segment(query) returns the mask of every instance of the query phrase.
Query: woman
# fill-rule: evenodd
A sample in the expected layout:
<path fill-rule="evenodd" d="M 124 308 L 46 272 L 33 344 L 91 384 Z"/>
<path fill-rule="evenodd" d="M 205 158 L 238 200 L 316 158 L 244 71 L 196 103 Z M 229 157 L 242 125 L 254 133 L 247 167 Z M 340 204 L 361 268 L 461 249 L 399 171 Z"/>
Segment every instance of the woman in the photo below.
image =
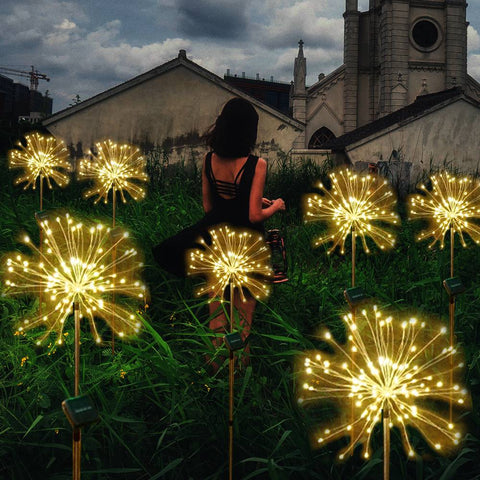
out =
<path fill-rule="evenodd" d="M 232 98 L 225 106 L 214 124 L 206 135 L 206 142 L 211 150 L 205 157 L 202 170 L 202 188 L 203 206 L 207 222 L 211 224 L 223 223 L 253 229 L 264 233 L 263 222 L 278 211 L 285 210 L 285 202 L 280 198 L 272 201 L 263 197 L 267 168 L 266 161 L 251 154 L 257 139 L 258 115 L 251 103 L 241 98 Z M 247 295 L 247 302 L 234 302 L 240 317 L 242 329 L 241 335 L 244 342 L 249 335 L 256 302 L 252 295 Z M 211 320 L 209 326 L 212 331 L 223 334 L 227 329 L 227 321 L 224 314 L 213 316 L 220 310 L 218 302 L 211 302 L 210 307 Z M 218 347 L 222 341 L 221 337 L 216 337 L 212 343 Z M 245 351 L 247 359 L 249 349 L 247 344 Z"/>
<path fill-rule="evenodd" d="M 186 275 L 185 251 L 196 246 L 196 240 L 199 235 L 208 236 L 206 232 L 209 227 L 222 223 L 256 230 L 264 233 L 263 222 L 278 211 L 285 210 L 285 202 L 280 198 L 272 201 L 263 197 L 267 167 L 265 160 L 251 154 L 257 139 L 258 115 L 251 103 L 241 98 L 234 98 L 226 103 L 222 111 L 205 136 L 207 145 L 210 149 L 204 159 L 202 170 L 202 198 L 205 215 L 201 221 L 159 244 L 153 251 L 155 259 L 166 270 L 179 275 Z M 255 299 L 247 294 L 247 302 L 234 302 L 241 319 L 243 341 L 249 335 L 255 303 Z M 222 311 L 217 302 L 211 302 L 210 307 L 211 320 L 209 326 L 215 333 L 226 333 L 227 321 L 223 313 L 215 316 L 218 311 Z M 213 341 L 214 346 L 219 346 L 222 342 L 222 337 L 216 337 Z M 212 364 L 214 369 L 218 368 L 217 364 Z"/>

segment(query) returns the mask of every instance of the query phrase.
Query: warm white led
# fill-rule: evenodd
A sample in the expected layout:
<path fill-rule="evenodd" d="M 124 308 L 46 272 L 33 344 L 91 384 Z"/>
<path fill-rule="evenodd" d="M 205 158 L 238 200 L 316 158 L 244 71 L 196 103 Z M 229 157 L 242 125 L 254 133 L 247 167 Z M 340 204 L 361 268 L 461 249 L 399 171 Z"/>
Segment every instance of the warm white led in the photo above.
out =
<path fill-rule="evenodd" d="M 9 266 L 5 273 L 5 284 L 9 286 L 7 293 L 14 295 L 29 293 L 41 296 L 43 304 L 40 314 L 34 314 L 24 320 L 24 330 L 42 326 L 45 330 L 41 337 L 40 342 L 47 338 L 52 331 L 57 332 L 57 342 L 60 343 L 65 321 L 72 312 L 73 302 L 79 302 L 80 316 L 88 317 L 95 340 L 100 341 L 94 318 L 102 318 L 119 335 L 131 335 L 138 331 L 138 323 L 130 310 L 118 303 L 112 303 L 113 295 L 139 298 L 144 296 L 145 288 L 139 281 L 141 264 L 131 241 L 123 235 L 112 237 L 110 228 L 90 228 L 82 223 L 72 228 L 70 215 L 66 214 L 52 221 L 52 214 L 41 223 L 50 227 L 43 230 L 50 248 L 41 250 L 28 241 L 27 245 L 33 250 L 33 257 L 29 258 L 17 254 L 9 256 L 6 261 Z M 114 284 L 111 280 L 117 274 L 126 280 L 122 283 Z"/>
<path fill-rule="evenodd" d="M 126 200 L 124 192 L 127 192 L 135 201 L 145 197 L 145 190 L 140 184 L 147 181 L 148 177 L 146 173 L 146 160 L 140 153 L 139 149 L 135 146 L 115 143 L 110 140 L 102 142 L 96 143 L 97 155 L 90 153 L 90 158 L 85 158 L 81 160 L 78 174 L 80 180 L 87 179 L 92 179 L 94 184 L 93 187 L 85 192 L 85 198 L 98 195 L 95 201 L 96 204 L 103 197 L 104 203 L 108 203 L 108 196 L 110 191 L 119 192 L 121 199 L 125 204 Z"/>
<path fill-rule="evenodd" d="M 322 336 L 330 345 L 335 353 L 313 352 L 301 361 L 305 367 L 298 378 L 303 386 L 299 401 L 302 405 L 325 398 L 334 398 L 343 412 L 342 421 L 327 420 L 317 438 L 322 438 L 322 444 L 353 434 L 351 441 L 341 452 L 341 457 L 351 454 L 356 444 L 363 443 L 363 455 L 370 455 L 370 441 L 375 424 L 381 421 L 380 411 L 387 409 L 390 413 L 391 427 L 399 427 L 406 452 L 414 452 L 409 440 L 406 426 L 410 425 L 418 429 L 434 449 L 445 451 L 454 448 L 462 437 L 461 428 L 448 419 L 448 412 L 436 407 L 440 401 L 447 405 L 451 398 L 458 404 L 464 407 L 470 405 L 467 391 L 458 384 L 462 369 L 454 358 L 460 355 L 457 349 L 445 348 L 449 341 L 442 333 L 442 327 L 430 319 L 426 322 L 410 322 L 386 321 L 381 311 L 375 308 L 363 310 L 362 315 L 344 317 L 347 329 L 353 333 L 345 345 L 338 344 L 333 337 Z M 352 360 L 349 352 L 354 349 L 356 353 Z M 450 374 L 455 380 L 453 387 L 450 382 Z M 359 328 L 351 328 L 354 323 Z"/>
<path fill-rule="evenodd" d="M 409 198 L 409 212 L 411 219 L 428 219 L 429 227 L 418 235 L 418 240 L 423 240 L 433 236 L 431 247 L 439 240 L 440 248 L 444 247 L 446 233 L 451 229 L 454 234 L 458 234 L 462 245 L 467 246 L 463 234 L 468 234 L 476 243 L 480 243 L 480 226 L 469 219 L 480 219 L 480 182 L 470 177 L 456 177 L 444 172 L 431 176 L 432 188 L 431 192 L 422 184 L 423 195 L 414 195 Z"/>
<path fill-rule="evenodd" d="M 309 194 L 304 197 L 304 222 L 319 221 L 327 221 L 328 228 L 326 234 L 314 241 L 315 246 L 330 242 L 334 243 L 329 250 L 330 254 L 339 245 L 342 254 L 344 253 L 345 241 L 354 228 L 355 235 L 360 237 L 365 251 L 370 252 L 366 242 L 366 237 L 370 237 L 381 249 L 391 248 L 396 243 L 393 235 L 378 223 L 398 224 L 399 220 L 398 216 L 392 209 L 396 202 L 395 197 L 391 188 L 386 180 L 374 175 L 363 175 L 354 173 L 347 169 L 335 171 L 329 174 L 331 181 L 331 189 L 327 189 L 321 183 L 317 186 L 324 194 Z"/>
<path fill-rule="evenodd" d="M 238 290 L 241 300 L 246 301 L 243 287 L 247 288 L 251 295 L 258 299 L 265 298 L 269 293 L 268 283 L 273 277 L 273 272 L 270 263 L 271 252 L 259 233 L 235 229 L 226 225 L 222 225 L 209 230 L 212 240 L 211 245 L 203 244 L 204 250 L 197 249 L 191 250 L 188 259 L 188 275 L 203 275 L 207 283 L 198 290 L 198 295 L 211 293 L 214 298 L 224 298 L 225 290 L 229 285 Z"/>
<path fill-rule="evenodd" d="M 25 136 L 26 146 L 18 142 L 18 148 L 8 151 L 9 167 L 13 169 L 23 169 L 23 174 L 14 180 L 15 184 L 26 183 L 24 190 L 31 186 L 35 189 L 37 178 L 45 179 L 49 188 L 52 188 L 51 179 L 61 187 L 65 186 L 69 182 L 69 178 L 68 174 L 71 170 L 71 165 L 68 160 L 69 156 L 68 151 L 64 143 L 52 136 L 45 136 L 35 132 Z"/>

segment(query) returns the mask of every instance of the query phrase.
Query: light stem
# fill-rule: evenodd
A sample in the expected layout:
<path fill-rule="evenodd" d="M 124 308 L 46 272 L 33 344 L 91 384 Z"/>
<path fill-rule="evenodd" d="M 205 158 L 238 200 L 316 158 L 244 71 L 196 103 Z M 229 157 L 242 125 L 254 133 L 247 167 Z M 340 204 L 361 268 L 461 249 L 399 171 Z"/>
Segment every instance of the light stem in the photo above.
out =
<path fill-rule="evenodd" d="M 355 287 L 355 278 L 356 256 L 356 237 L 355 226 L 352 226 L 352 284 L 352 288 Z M 351 436 L 352 452 L 354 448 L 354 434 L 355 436 L 354 428 L 354 424 L 355 416 L 354 412 L 355 408 L 355 400 L 352 396 L 350 418 L 351 422 Z M 356 311 L 355 306 L 351 306 L 352 321 L 355 325 L 356 317 Z M 351 365 L 352 371 L 354 368 L 354 363 L 355 361 L 354 352 L 351 352 L 350 357 L 351 361 Z"/>
<path fill-rule="evenodd" d="M 449 416 L 449 422 L 452 423 L 453 415 L 453 399 L 452 395 L 453 381 L 453 354 L 452 354 L 454 343 L 454 331 L 455 327 L 454 323 L 455 313 L 455 295 L 449 295 L 449 314 L 450 326 L 449 324 L 450 332 L 450 373 L 449 371 L 450 381 Z M 450 228 L 450 277 L 454 277 L 454 235 L 453 224 Z"/>
<path fill-rule="evenodd" d="M 454 233 L 453 226 L 451 226 L 450 229 L 450 277 L 454 277 Z"/>
<path fill-rule="evenodd" d="M 235 359 L 233 350 L 229 348 L 229 480 L 233 480 L 233 418 L 234 396 L 234 367 Z M 230 326 L 230 334 L 233 330 L 234 296 L 234 288 L 232 283 L 230 283 L 230 316 L 229 320 Z"/>
<path fill-rule="evenodd" d="M 75 348 L 74 359 L 75 367 L 74 390 L 75 398 L 79 395 L 80 364 L 80 313 L 78 301 L 73 303 L 75 330 Z M 81 427 L 73 427 L 73 443 L 72 447 L 73 461 L 73 469 L 72 476 L 73 480 L 80 480 L 81 470 Z"/>
<path fill-rule="evenodd" d="M 355 274 L 356 248 L 356 239 L 355 226 L 353 226 L 352 229 L 352 288 L 355 287 Z"/>
<path fill-rule="evenodd" d="M 383 438 L 384 460 L 384 480 L 389 480 L 390 476 L 390 417 L 390 413 L 388 405 L 385 405 L 383 411 Z"/>
<path fill-rule="evenodd" d="M 115 315 L 113 311 L 112 314 L 111 326 L 112 334 L 111 345 L 112 351 L 112 355 L 116 354 L 115 353 Z M 113 186 L 112 193 L 112 203 L 113 207 L 112 218 L 112 228 L 115 228 L 116 203 L 116 193 L 115 186 Z M 116 273 L 116 246 L 115 246 L 112 253 L 113 259 L 114 270 L 114 274 Z M 113 310 L 115 307 L 115 290 L 114 289 L 112 298 Z M 114 275 L 114 281 L 117 280 Z"/>
<path fill-rule="evenodd" d="M 43 176 L 44 175 L 40 174 L 39 185 L 40 203 L 39 207 L 41 212 L 43 209 Z"/>
<path fill-rule="evenodd" d="M 113 187 L 112 192 L 112 204 L 113 208 L 112 217 L 112 227 L 115 227 L 116 208 L 116 191 L 115 187 Z"/>

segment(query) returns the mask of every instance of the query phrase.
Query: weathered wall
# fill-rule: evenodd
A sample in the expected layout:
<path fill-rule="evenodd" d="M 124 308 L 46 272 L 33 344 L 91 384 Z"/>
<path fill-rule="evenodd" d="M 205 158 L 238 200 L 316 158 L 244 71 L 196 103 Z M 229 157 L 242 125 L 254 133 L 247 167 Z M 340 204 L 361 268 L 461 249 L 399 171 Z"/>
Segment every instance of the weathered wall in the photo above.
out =
<path fill-rule="evenodd" d="M 433 168 L 439 168 L 447 166 L 463 173 L 472 173 L 479 170 L 480 162 L 480 109 L 467 101 L 461 99 L 456 102 L 421 117 L 405 126 L 397 125 L 352 145 L 347 148 L 347 152 L 352 163 L 385 161 L 390 159 L 393 150 L 398 151 L 403 161 L 412 162 L 411 175 L 412 184 L 421 175 L 422 171 L 428 172 Z"/>
<path fill-rule="evenodd" d="M 171 161 L 191 156 L 193 151 L 205 150 L 199 138 L 215 120 L 222 107 L 233 95 L 231 91 L 181 65 L 143 82 L 110 96 L 106 96 L 102 100 L 48 125 L 49 131 L 54 135 L 63 139 L 67 144 L 75 146 L 80 143 L 84 152 L 88 150 L 97 141 L 108 138 L 118 142 L 163 146 L 171 152 Z M 256 107 L 260 117 L 258 141 L 263 147 L 263 151 L 270 150 L 264 145 L 274 145 L 285 151 L 289 151 L 299 131 L 291 124 L 283 122 L 281 117 L 275 116 L 266 109 Z"/>

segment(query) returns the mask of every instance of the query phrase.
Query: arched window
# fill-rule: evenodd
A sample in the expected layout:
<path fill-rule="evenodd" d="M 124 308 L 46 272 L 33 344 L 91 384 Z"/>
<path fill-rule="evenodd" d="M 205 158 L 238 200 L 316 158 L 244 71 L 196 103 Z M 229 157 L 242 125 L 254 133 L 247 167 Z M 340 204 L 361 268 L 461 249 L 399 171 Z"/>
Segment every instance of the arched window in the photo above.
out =
<path fill-rule="evenodd" d="M 309 142 L 308 147 L 310 149 L 320 149 L 328 142 L 335 138 L 336 138 L 333 132 L 326 127 L 322 127 L 316 131 L 312 136 Z"/>

